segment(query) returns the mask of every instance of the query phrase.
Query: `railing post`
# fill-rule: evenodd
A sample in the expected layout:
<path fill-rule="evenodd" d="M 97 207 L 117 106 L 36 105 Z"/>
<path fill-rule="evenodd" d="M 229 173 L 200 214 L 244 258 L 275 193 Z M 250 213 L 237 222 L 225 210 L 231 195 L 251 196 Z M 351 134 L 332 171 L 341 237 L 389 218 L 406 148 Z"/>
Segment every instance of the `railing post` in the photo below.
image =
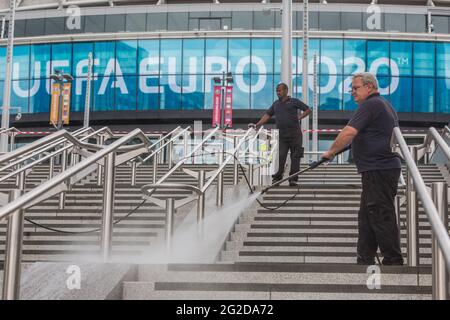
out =
<path fill-rule="evenodd" d="M 200 236 L 203 235 L 203 222 L 205 214 L 204 209 L 205 211 L 205 197 L 203 193 L 202 193 L 198 195 L 197 208 L 197 217 L 198 233 Z M 203 188 L 205 180 L 205 171 L 201 169 L 198 173 L 198 179 L 199 177 L 198 184 L 198 188 L 201 190 Z"/>
<path fill-rule="evenodd" d="M 61 172 L 63 172 L 66 170 L 67 166 L 67 150 L 64 150 L 61 155 Z M 65 193 L 64 191 L 59 194 L 59 209 L 61 210 L 65 208 Z M 67 183 L 68 186 L 71 183 Z"/>
<path fill-rule="evenodd" d="M 22 249 L 24 221 L 23 210 L 20 209 L 15 211 L 9 216 L 7 224 L 7 230 L 5 254 L 4 276 L 3 283 L 3 300 L 16 300 L 20 299 L 20 288 L 21 266 Z M 9 203 L 13 201 L 21 196 L 25 188 L 25 173 L 24 171 L 19 174 L 19 183 L 18 188 L 10 191 Z"/>
<path fill-rule="evenodd" d="M 136 184 L 136 173 L 137 165 L 136 161 L 132 161 L 131 166 L 131 186 L 135 186 Z"/>
<path fill-rule="evenodd" d="M 15 147 L 15 135 L 17 135 L 13 132 L 12 131 L 10 138 L 10 151 L 14 151 Z"/>
<path fill-rule="evenodd" d="M 54 157 L 51 157 L 49 161 L 49 178 L 50 180 L 53 176 L 54 172 Z"/>
<path fill-rule="evenodd" d="M 407 257 L 409 266 L 419 266 L 418 233 L 418 223 L 417 208 L 418 204 L 417 199 L 417 195 L 414 186 L 412 177 L 408 169 L 407 174 Z M 410 152 L 413 159 L 416 164 L 417 162 L 417 147 L 410 147 Z"/>
<path fill-rule="evenodd" d="M 223 204 L 223 196 L 224 180 L 224 176 L 223 171 L 219 173 L 217 180 L 217 186 L 216 205 L 218 206 L 222 206 Z M 223 151 L 219 151 L 218 154 L 218 167 L 220 167 L 222 165 L 223 161 L 223 155 L 224 155 Z"/>
<path fill-rule="evenodd" d="M 114 210 L 114 201 L 115 169 L 115 153 L 111 152 L 106 156 L 105 163 L 104 189 L 103 196 L 103 205 L 102 228 L 101 251 L 103 260 L 107 261 L 111 255 L 112 247 L 113 220 Z"/>
<path fill-rule="evenodd" d="M 233 160 L 233 184 L 236 185 L 239 183 L 239 174 L 238 159 L 235 159 L 239 157 L 239 150 L 237 150 L 234 155 L 235 158 Z M 234 149 L 237 147 L 238 143 L 238 137 L 234 137 Z"/>
<path fill-rule="evenodd" d="M 156 156 L 158 160 L 157 161 L 158 164 L 160 164 L 164 163 L 164 154 L 165 148 L 163 148 Z M 160 143 L 161 144 L 157 147 L 160 147 L 165 143 L 163 139 Z"/>
<path fill-rule="evenodd" d="M 248 172 L 249 182 L 252 187 L 253 187 L 254 183 L 254 177 L 253 173 L 254 169 L 254 164 L 249 164 L 248 167 Z"/>
<path fill-rule="evenodd" d="M 152 180 L 153 178 L 152 183 L 155 184 L 157 180 L 157 171 L 158 161 L 158 157 L 159 153 L 158 153 L 153 156 L 153 169 L 152 173 L 153 175 Z"/>
<path fill-rule="evenodd" d="M 174 224 L 175 203 L 174 198 L 167 198 L 166 201 L 166 222 L 165 231 L 166 251 L 168 256 L 170 256 L 172 245 L 173 230 Z"/>
<path fill-rule="evenodd" d="M 449 293 L 449 279 L 443 254 L 433 233 L 432 236 L 432 300 L 447 300 L 450 298 Z M 448 227 L 448 198 L 447 200 L 448 185 L 443 182 L 434 182 L 432 185 L 432 194 L 434 202 L 440 218 L 446 228 Z"/>
<path fill-rule="evenodd" d="M 186 131 L 183 135 L 184 152 L 184 156 L 187 156 L 189 152 L 188 148 L 188 144 L 189 132 Z"/>
<path fill-rule="evenodd" d="M 173 143 L 172 141 L 168 143 L 167 149 L 167 153 L 168 169 L 170 170 L 172 168 L 173 154 Z"/>
<path fill-rule="evenodd" d="M 97 186 L 101 186 L 102 185 L 103 171 L 103 166 L 99 164 L 97 164 Z M 104 143 L 105 137 L 102 135 L 101 134 L 98 138 L 98 143 L 101 147 Z M 105 158 L 104 160 L 106 161 Z"/>

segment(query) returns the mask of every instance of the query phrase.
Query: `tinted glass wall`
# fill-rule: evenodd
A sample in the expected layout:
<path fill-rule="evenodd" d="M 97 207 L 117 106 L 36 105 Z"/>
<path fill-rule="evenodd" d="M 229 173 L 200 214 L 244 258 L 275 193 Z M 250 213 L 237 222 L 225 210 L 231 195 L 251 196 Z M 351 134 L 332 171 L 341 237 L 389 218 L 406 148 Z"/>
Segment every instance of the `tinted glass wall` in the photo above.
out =
<path fill-rule="evenodd" d="M 11 103 L 26 113 L 48 112 L 50 102 L 51 74 L 56 68 L 74 76 L 72 102 L 72 111 L 83 111 L 85 101 L 88 52 L 92 52 L 94 57 L 91 103 L 93 111 L 136 110 L 186 110 L 211 108 L 213 79 L 225 72 L 232 72 L 234 77 L 234 94 L 233 101 L 235 109 L 267 109 L 274 99 L 274 88 L 280 80 L 281 59 L 280 54 L 281 43 L 279 39 L 269 38 L 212 38 L 208 39 L 175 39 L 87 42 L 26 45 L 15 46 L 14 55 Z M 353 74 L 369 70 L 377 75 L 381 94 L 390 100 L 399 112 L 450 112 L 450 43 L 365 40 L 311 39 L 309 45 L 309 79 L 310 105 L 312 101 L 312 73 L 314 52 L 318 57 L 318 94 L 320 110 L 354 110 L 356 106 L 348 92 Z M 296 39 L 293 48 L 293 95 L 301 98 L 302 86 L 302 39 Z M 4 84 L 5 47 L 0 47 L 0 94 Z"/>

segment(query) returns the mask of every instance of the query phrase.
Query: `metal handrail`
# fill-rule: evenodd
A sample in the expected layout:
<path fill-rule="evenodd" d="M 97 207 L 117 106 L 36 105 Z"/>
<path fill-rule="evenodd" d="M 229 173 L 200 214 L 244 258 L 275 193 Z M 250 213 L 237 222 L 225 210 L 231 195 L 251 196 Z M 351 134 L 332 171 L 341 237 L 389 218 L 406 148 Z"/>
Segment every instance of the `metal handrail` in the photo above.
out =
<path fill-rule="evenodd" d="M 439 218 L 438 212 L 431 197 L 428 192 L 427 187 L 410 153 L 406 143 L 399 128 L 395 126 L 393 133 L 394 133 L 393 137 L 397 142 L 405 160 L 416 190 L 419 196 L 431 227 L 431 229 L 436 238 L 441 249 L 447 266 L 447 270 L 450 270 L 450 239 L 446 225 L 445 227 Z"/>
<path fill-rule="evenodd" d="M 437 143 L 439 147 L 443 150 L 446 156 L 450 161 L 450 149 L 447 144 L 439 133 L 434 127 L 430 127 L 426 135 L 423 143 L 419 145 L 414 145 L 417 149 L 418 153 L 418 160 L 419 160 L 427 153 L 431 153 L 431 144 L 433 141 Z M 450 129 L 446 125 L 443 129 L 443 133 L 450 133 Z M 432 151 L 434 152 L 438 148 L 436 148 Z"/>
<path fill-rule="evenodd" d="M 10 132 L 14 133 L 18 133 L 21 131 L 17 129 L 14 127 L 10 127 L 12 128 L 4 129 L 6 128 L 1 128 L 0 130 L 0 134 L 10 133 Z"/>
<path fill-rule="evenodd" d="M 70 142 L 69 144 L 62 148 L 56 151 L 34 161 L 24 166 L 22 166 L 18 169 L 0 178 L 0 183 L 26 170 L 30 169 L 39 164 L 60 154 L 69 149 L 74 147 L 74 143 Z M 108 127 L 104 127 L 84 137 L 79 140 L 80 142 L 90 138 L 104 131 Z M 18 163 L 12 163 L 0 169 L 0 172 L 6 170 L 11 167 L 14 167 Z M 25 160 L 19 162 L 23 162 Z"/>
<path fill-rule="evenodd" d="M 182 134 L 191 129 L 188 127 L 179 132 L 169 140 L 165 143 L 156 149 L 149 155 L 143 159 L 142 160 L 141 162 L 143 163 L 153 157 L 157 154 L 169 144 L 174 141 Z M 178 127 L 172 131 L 158 140 L 155 144 L 157 144 L 165 140 L 163 139 L 167 139 L 167 137 L 171 135 L 176 131 L 180 129 L 180 127 Z"/>
<path fill-rule="evenodd" d="M 204 194 L 209 187 L 210 187 L 213 182 L 225 168 L 228 163 L 232 160 L 234 160 L 234 154 L 239 150 L 240 150 L 241 145 L 245 142 L 245 138 L 251 133 L 251 131 L 255 129 L 249 128 L 236 147 L 229 153 L 232 153 L 226 159 L 219 167 L 217 170 L 208 180 L 203 186 L 201 190 Z M 253 143 L 261 132 L 263 128 L 264 127 L 261 127 L 252 139 L 248 146 L 247 147 L 244 151 L 245 151 L 250 148 L 251 143 Z"/>
<path fill-rule="evenodd" d="M 80 172 L 104 157 L 113 152 L 118 150 L 119 148 L 130 140 L 138 137 L 142 138 L 143 141 L 148 143 L 148 140 L 143 132 L 139 129 L 135 129 L 125 136 L 119 139 L 102 149 L 81 161 L 79 163 L 63 172 L 30 191 L 24 194 L 12 202 L 11 202 L 0 208 L 0 221 L 8 217 L 15 211 L 20 209 L 28 203 L 34 200 L 48 191 L 62 183 L 74 175 Z M 136 145 L 136 147 L 140 147 L 140 145 Z"/>
<path fill-rule="evenodd" d="M 21 158 L 16 164 L 17 164 L 49 149 L 58 145 L 63 142 L 66 138 L 64 136 L 67 131 L 65 130 L 61 130 L 53 133 L 40 139 L 26 145 L 20 148 L 10 152 L 0 157 L 0 164 L 22 156 L 25 158 Z M 77 136 L 87 131 L 92 130 L 92 128 L 82 128 L 72 133 L 73 136 Z M 30 156 L 23 156 L 30 153 L 32 154 Z M 2 170 L 0 168 L 0 173 Z"/>
<path fill-rule="evenodd" d="M 164 175 L 155 183 L 157 185 L 162 183 L 163 182 L 171 175 L 181 166 L 186 162 L 188 158 L 194 155 L 197 151 L 199 149 L 219 130 L 219 127 L 216 127 L 198 144 L 194 148 L 188 155 L 179 161 Z"/>

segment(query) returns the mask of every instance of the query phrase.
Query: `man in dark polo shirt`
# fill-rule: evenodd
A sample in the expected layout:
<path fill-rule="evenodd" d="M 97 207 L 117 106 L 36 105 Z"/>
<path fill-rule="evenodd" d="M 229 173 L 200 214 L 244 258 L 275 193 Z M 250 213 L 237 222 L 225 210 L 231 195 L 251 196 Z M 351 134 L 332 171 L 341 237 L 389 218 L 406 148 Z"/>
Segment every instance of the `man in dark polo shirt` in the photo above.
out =
<path fill-rule="evenodd" d="M 403 259 L 400 247 L 400 238 L 396 220 L 394 201 L 397 191 L 398 182 L 401 172 L 401 163 L 399 157 L 391 151 L 390 142 L 394 127 L 398 127 L 398 118 L 396 112 L 388 101 L 381 97 L 378 91 L 378 83 L 376 77 L 369 73 L 360 73 L 353 76 L 351 91 L 355 101 L 360 105 L 346 126 L 337 137 L 328 151 L 323 154 L 321 158 L 332 159 L 334 155 L 351 143 L 353 158 L 356 164 L 358 171 L 362 176 L 362 191 L 360 207 L 358 215 L 358 227 L 357 264 L 374 264 L 376 253 L 379 246 L 383 259 L 383 265 L 403 265 Z"/>
<path fill-rule="evenodd" d="M 274 115 L 276 124 L 279 134 L 279 171 L 272 176 L 274 183 L 282 179 L 283 174 L 287 156 L 290 149 L 291 166 L 289 176 L 300 170 L 300 159 L 303 155 L 302 140 L 302 134 L 299 121 L 309 115 L 311 111 L 307 105 L 298 99 L 292 98 L 288 95 L 288 86 L 284 83 L 280 83 L 275 90 L 279 99 L 275 101 L 258 122 L 255 126 L 258 128 L 267 122 Z M 297 176 L 288 181 L 290 186 L 295 186 L 298 179 Z M 299 110 L 304 111 L 299 114 Z"/>

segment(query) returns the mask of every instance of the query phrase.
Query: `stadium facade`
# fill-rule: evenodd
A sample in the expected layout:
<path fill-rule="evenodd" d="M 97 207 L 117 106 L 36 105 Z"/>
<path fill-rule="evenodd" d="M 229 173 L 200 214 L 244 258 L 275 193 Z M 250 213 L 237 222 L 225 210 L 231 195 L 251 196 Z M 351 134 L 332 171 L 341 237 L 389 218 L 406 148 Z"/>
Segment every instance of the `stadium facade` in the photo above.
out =
<path fill-rule="evenodd" d="M 281 55 L 281 22 L 280 1 L 251 2 L 223 1 L 216 3 L 197 1 L 116 1 L 77 1 L 58 8 L 58 2 L 22 1 L 16 13 L 11 104 L 23 113 L 22 119 L 11 124 L 17 127 L 32 129 L 48 127 L 51 82 L 50 75 L 56 68 L 74 76 L 71 106 L 71 125 L 81 124 L 85 102 L 88 53 L 92 52 L 94 59 L 91 99 L 91 118 L 94 124 L 104 124 L 126 129 L 137 125 L 157 129 L 199 120 L 211 123 L 213 78 L 231 71 L 234 79 L 233 112 L 235 126 L 239 127 L 260 117 L 273 101 L 276 84 L 280 82 Z M 385 4 L 381 1 L 354 1 L 350 2 L 309 3 L 309 104 L 313 103 L 312 85 L 313 55 L 317 53 L 319 124 L 321 128 L 341 128 L 356 107 L 349 92 L 352 74 L 363 71 L 374 72 L 379 79 L 381 94 L 390 100 L 399 113 L 402 126 L 417 128 L 447 124 L 450 118 L 450 4 L 446 1 L 390 1 Z M 302 41 L 303 3 L 293 1 L 293 95 L 302 98 Z M 5 75 L 6 38 L 0 41 L 0 99 L 2 99 Z M 7 35 L 7 1 L 1 1 L 5 17 L 2 30 L 3 38 Z"/>

